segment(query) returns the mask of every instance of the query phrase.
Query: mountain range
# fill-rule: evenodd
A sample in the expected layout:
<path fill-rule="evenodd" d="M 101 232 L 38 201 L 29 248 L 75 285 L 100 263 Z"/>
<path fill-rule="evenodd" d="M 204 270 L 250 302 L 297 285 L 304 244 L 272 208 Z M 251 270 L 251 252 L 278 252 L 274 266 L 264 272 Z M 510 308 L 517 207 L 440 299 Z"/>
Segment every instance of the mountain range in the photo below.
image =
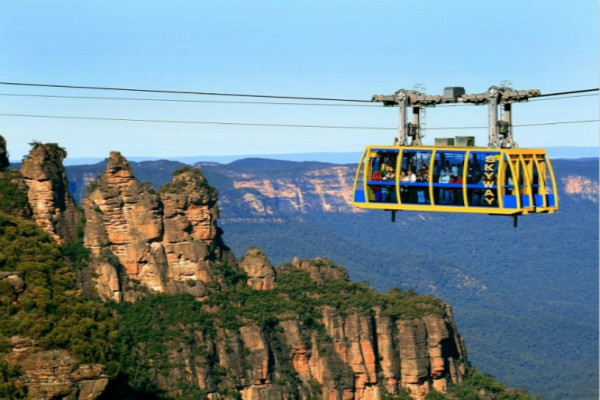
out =
<path fill-rule="evenodd" d="M 198 164 L 207 181 L 218 190 L 222 237 L 233 254 L 249 256 L 259 246 L 274 264 L 298 263 L 293 257 L 329 259 L 345 266 L 351 280 L 367 282 L 380 292 L 396 287 L 426 295 L 438 296 L 452 303 L 457 323 L 469 349 L 469 359 L 482 370 L 490 373 L 512 386 L 524 387 L 549 399 L 575 398 L 590 399 L 598 397 L 598 159 L 552 160 L 559 184 L 560 211 L 551 215 L 532 215 L 521 218 L 518 229 L 513 228 L 510 220 L 502 217 L 416 213 L 401 213 L 396 223 L 391 223 L 389 214 L 382 212 L 360 212 L 349 204 L 355 165 L 316 162 L 298 162 L 253 158 L 226 163 L 204 162 Z M 67 166 L 66 171 L 70 191 L 79 203 L 88 197 L 97 203 L 85 206 L 88 220 L 95 215 L 117 215 L 119 208 L 103 208 L 118 198 L 110 194 L 116 182 L 134 182 L 122 174 L 130 168 L 111 155 L 112 167 L 103 162 L 93 165 Z M 143 209 L 159 210 L 157 215 L 187 215 L 187 211 L 160 211 L 159 204 L 166 204 L 165 189 L 173 200 L 181 187 L 172 172 L 190 167 L 177 161 L 157 160 L 131 163 L 131 173 L 140 184 L 135 190 L 149 193 Z M 170 289 L 204 297 L 206 288 L 201 284 Z M 115 295 L 124 281 L 104 282 L 109 295 Z M 116 219 L 111 218 L 103 233 L 91 242 L 101 243 Z M 122 295 L 137 298 L 139 289 L 127 289 Z M 112 239 L 106 243 L 119 255 L 119 243 Z M 103 184 L 107 173 L 118 179 Z M 162 238 L 168 257 L 170 242 Z M 149 240 L 157 249 L 158 238 Z"/>
<path fill-rule="evenodd" d="M 218 192 L 199 167 L 182 166 L 171 172 L 171 180 L 157 188 L 136 178 L 131 164 L 117 150 L 111 153 L 101 173 L 91 180 L 88 172 L 81 177 L 86 192 L 78 206 L 68 187 L 77 187 L 77 178 L 70 184 L 62 161 L 68 153 L 57 144 L 36 142 L 18 170 L 9 169 L 5 141 L 0 136 L 0 398 L 21 399 L 248 399 L 393 399 L 406 400 L 457 399 L 534 399 L 526 391 L 509 387 L 473 367 L 455 321 L 451 306 L 440 298 L 394 287 L 384 292 L 374 290 L 368 283 L 352 282 L 346 269 L 330 259 L 295 257 L 274 267 L 263 250 L 253 246 L 237 257 L 224 240 Z M 249 160 L 246 167 L 284 178 L 285 174 L 265 160 Z M 320 185 L 324 176 L 320 165 L 311 163 L 294 168 L 294 177 L 310 166 L 309 179 Z M 257 199 L 241 196 L 257 217 L 267 209 L 258 207 Z M 320 187 L 321 205 L 330 210 L 331 197 Z M 300 210 L 314 201 L 293 201 L 289 204 Z M 172 163 L 160 162 L 152 167 L 159 171 Z M 282 218 L 266 216 L 279 225 Z M 333 168 L 339 179 L 343 169 Z M 241 185 L 252 190 L 252 182 Z M 268 194 L 277 188 L 267 185 Z M 240 177 L 251 178 L 245 171 Z"/>
<path fill-rule="evenodd" d="M 204 162 L 198 164 L 210 182 L 218 189 L 221 208 L 220 224 L 225 230 L 224 239 L 236 254 L 243 254 L 248 247 L 259 246 L 275 264 L 287 261 L 295 257 L 326 257 L 344 265 L 354 281 L 368 281 L 376 290 L 384 291 L 393 286 L 442 297 L 453 304 L 455 314 L 476 364 L 512 386 L 525 387 L 550 399 L 568 398 L 583 388 L 589 399 L 597 395 L 598 369 L 598 159 L 554 159 L 553 164 L 559 184 L 560 211 L 552 215 L 529 215 L 521 218 L 516 230 L 508 218 L 476 215 L 449 215 L 434 213 L 401 213 L 394 224 L 385 212 L 360 212 L 349 204 L 355 169 L 354 165 L 249 158 L 225 164 Z M 136 176 L 142 181 L 151 182 L 157 187 L 170 179 L 171 171 L 185 164 L 164 160 L 132 163 Z M 66 167 L 76 199 L 86 185 L 104 166 L 100 165 Z"/>

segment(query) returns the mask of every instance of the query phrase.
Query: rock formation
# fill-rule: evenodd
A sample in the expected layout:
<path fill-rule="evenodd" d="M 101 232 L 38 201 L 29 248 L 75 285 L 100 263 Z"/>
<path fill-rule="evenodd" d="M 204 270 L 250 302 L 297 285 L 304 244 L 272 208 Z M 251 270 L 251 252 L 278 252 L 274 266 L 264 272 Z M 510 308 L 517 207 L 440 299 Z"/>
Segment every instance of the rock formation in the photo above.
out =
<path fill-rule="evenodd" d="M 158 386 L 175 399 L 183 394 L 177 382 L 187 382 L 210 395 L 226 389 L 240 394 L 243 400 L 276 399 L 291 399 L 296 392 L 299 398 L 322 399 L 374 400 L 384 398 L 385 394 L 397 395 L 406 391 L 415 399 L 422 399 L 434 389 L 445 393 L 448 384 L 461 382 L 468 362 L 464 344 L 456 329 L 449 306 L 440 302 L 432 311 L 406 320 L 391 316 L 380 306 L 373 306 L 371 312 L 342 310 L 326 305 L 319 307 L 320 319 L 318 323 L 304 321 L 292 312 L 282 314 L 269 328 L 250 321 L 236 329 L 216 325 L 216 334 L 194 333 L 194 339 L 177 340 L 174 335 L 166 355 L 144 361 L 156 368 L 155 374 L 160 377 Z M 320 286 L 338 279 L 346 282 L 344 269 L 326 260 L 300 260 L 276 268 L 276 278 L 299 269 L 309 273 L 310 278 Z M 249 258 L 263 258 L 263 254 L 253 249 Z M 224 371 L 222 378 L 215 374 L 216 370 Z M 168 373 L 161 373 L 168 366 Z M 312 291 L 307 296 L 316 296 Z M 142 343 L 140 349 L 149 344 Z"/>
<path fill-rule="evenodd" d="M 289 213 L 308 213 L 313 211 L 357 213 L 362 212 L 351 205 L 353 181 L 356 172 L 354 167 L 346 166 L 328 166 L 324 165 L 295 176 L 291 174 L 275 177 L 270 176 L 266 173 L 258 170 L 242 173 L 236 170 L 223 168 L 221 172 L 225 173 L 231 181 L 233 188 L 243 193 L 241 201 L 245 202 L 252 217 L 260 216 L 269 217 L 280 212 Z"/>
<path fill-rule="evenodd" d="M 595 203 L 599 202 L 599 195 L 600 191 L 598 182 L 582 176 L 574 176 L 571 175 L 564 177 L 560 180 L 564 186 L 564 192 L 569 195 L 575 195 L 583 199 L 589 200 Z"/>
<path fill-rule="evenodd" d="M 247 285 L 256 290 L 271 290 L 275 288 L 275 271 L 270 262 L 262 250 L 255 248 L 253 248 L 248 250 L 244 258 L 240 261 L 239 265 L 248 275 Z"/>
<path fill-rule="evenodd" d="M 370 316 L 357 313 L 345 314 L 331 307 L 321 308 L 323 331 L 316 330 L 292 315 L 284 316 L 268 330 L 251 322 L 236 329 L 221 326 L 213 337 L 197 332 L 193 341 L 171 343 L 165 358 L 170 367 L 166 373 L 158 373 L 164 360 L 148 360 L 149 365 L 156 365 L 157 385 L 175 398 L 181 395 L 177 382 L 188 382 L 207 393 L 215 393 L 218 387 L 226 387 L 241 394 L 243 399 L 288 398 L 290 390 L 297 391 L 306 398 L 351 399 L 379 399 L 386 393 L 396 394 L 407 389 L 417 400 L 434 388 L 444 392 L 447 382 L 459 382 L 466 353 L 448 309 L 439 310 L 439 314 L 407 320 L 397 320 L 386 316 L 375 306 Z M 91 188 L 83 204 L 86 220 L 84 243 L 90 250 L 97 291 L 104 300 L 126 301 L 137 300 L 144 290 L 168 293 L 188 292 L 201 301 L 210 294 L 208 287 L 220 278 L 215 274 L 213 261 L 223 259 L 247 274 L 246 285 L 256 290 L 272 291 L 277 289 L 277 276 L 295 269 L 305 271 L 319 286 L 334 280 L 348 281 L 348 274 L 344 269 L 325 259 L 305 260 L 294 259 L 290 264 L 274 269 L 261 249 L 250 249 L 238 264 L 220 239 L 220 231 L 216 224 L 218 210 L 216 193 L 198 169 L 186 168 L 176 171 L 172 182 L 155 191 L 136 180 L 127 161 L 116 151 L 109 157 L 106 171 Z M 225 371 L 225 377 L 215 381 L 214 369 Z"/>
<path fill-rule="evenodd" d="M 81 216 L 75 205 L 68 188 L 68 183 L 64 167 L 62 163 L 67 154 L 65 150 L 53 143 L 43 144 L 34 142 L 32 150 L 22 164 L 21 171 L 28 189 L 27 194 L 35 222 L 47 232 L 59 243 L 71 241 L 77 237 L 77 229 L 80 223 Z"/>
<path fill-rule="evenodd" d="M 198 298 L 206 296 L 205 284 L 212 280 L 211 260 L 224 257 L 233 260 L 233 256 L 221 242 L 220 231 L 216 224 L 218 213 L 216 192 L 207 182 L 199 169 L 186 168 L 175 172 L 172 182 L 163 186 L 158 193 L 138 181 L 134 176 L 127 160 L 119 152 L 112 152 L 109 158 L 106 171 L 91 188 L 89 195 L 84 199 L 83 206 L 87 221 L 84 236 L 84 243 L 91 251 L 91 264 L 96 276 L 97 293 L 105 300 L 135 300 L 141 293 L 137 286 L 156 292 L 176 293 L 187 292 Z"/>
<path fill-rule="evenodd" d="M 36 348 L 31 340 L 15 337 L 10 339 L 11 351 L 6 355 L 5 360 L 20 366 L 24 380 L 27 384 L 29 399 L 63 399 L 84 400 L 95 399 L 103 392 L 109 381 L 108 376 L 104 373 L 105 367 L 99 364 L 81 364 L 68 352 L 64 350 L 50 350 L 42 351 Z"/>

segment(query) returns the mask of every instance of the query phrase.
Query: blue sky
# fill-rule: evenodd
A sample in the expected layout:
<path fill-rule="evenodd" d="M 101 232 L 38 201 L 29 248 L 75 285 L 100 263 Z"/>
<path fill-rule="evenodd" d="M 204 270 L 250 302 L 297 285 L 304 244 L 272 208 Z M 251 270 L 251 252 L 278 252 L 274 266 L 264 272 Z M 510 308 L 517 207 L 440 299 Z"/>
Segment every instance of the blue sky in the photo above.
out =
<path fill-rule="evenodd" d="M 497 1 L 465 0 L 417 2 L 413 1 L 171 1 L 19 1 L 0 3 L 0 81 L 49 84 L 358 99 L 369 100 L 373 94 L 389 94 L 423 84 L 428 94 L 441 94 L 445 86 L 464 86 L 468 93 L 483 92 L 507 79 L 515 89 L 535 88 L 551 93 L 599 87 L 599 5 L 597 0 L 560 1 L 556 0 Z M 129 157 L 144 156 L 171 158 L 178 156 L 323 152 L 359 152 L 368 144 L 391 144 L 396 133 L 397 109 L 358 104 L 338 106 L 296 105 L 257 104 L 261 99 L 58 89 L 0 85 L 0 114 L 114 118 L 150 120 L 390 128 L 386 129 L 338 129 L 139 122 L 0 116 L 0 134 L 7 139 L 11 159 L 18 160 L 28 151 L 30 141 L 56 142 L 67 149 L 70 157 L 105 157 L 114 149 Z M 540 99 L 514 106 L 514 125 L 593 120 L 597 122 L 515 127 L 515 135 L 520 147 L 598 146 L 598 94 L 588 96 Z M 487 142 L 487 129 L 443 130 L 449 127 L 486 127 L 487 107 L 463 106 L 428 109 L 426 119 L 426 143 L 433 143 L 433 137 L 473 135 L 480 146 Z M 50 97 L 57 96 L 141 98 L 147 100 L 128 100 Z M 197 102 L 151 101 L 146 99 L 193 100 Z"/>

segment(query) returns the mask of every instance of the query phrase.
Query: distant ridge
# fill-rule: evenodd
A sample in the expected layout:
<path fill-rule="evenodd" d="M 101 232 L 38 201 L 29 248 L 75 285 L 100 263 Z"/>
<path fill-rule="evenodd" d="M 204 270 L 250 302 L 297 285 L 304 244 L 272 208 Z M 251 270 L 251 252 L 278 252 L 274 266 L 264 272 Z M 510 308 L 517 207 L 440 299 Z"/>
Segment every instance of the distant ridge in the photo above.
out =
<path fill-rule="evenodd" d="M 166 159 L 173 161 L 178 161 L 187 164 L 193 164 L 201 162 L 214 162 L 223 164 L 227 164 L 238 160 L 250 158 L 256 158 L 289 161 L 298 161 L 302 162 L 306 161 L 323 162 L 335 164 L 354 164 L 358 162 L 362 152 L 316 152 L 312 153 L 298 153 L 264 154 L 230 155 L 208 156 L 204 155 L 192 156 L 166 156 L 162 157 L 150 156 L 128 157 L 128 160 L 136 162 Z M 545 147 L 550 157 L 556 159 L 598 158 L 600 153 L 599 147 L 565 146 L 559 147 Z M 85 158 L 67 158 L 63 161 L 65 165 L 76 165 L 95 164 L 106 159 L 101 157 L 89 157 Z M 21 161 L 13 160 L 11 164 L 18 163 Z"/>

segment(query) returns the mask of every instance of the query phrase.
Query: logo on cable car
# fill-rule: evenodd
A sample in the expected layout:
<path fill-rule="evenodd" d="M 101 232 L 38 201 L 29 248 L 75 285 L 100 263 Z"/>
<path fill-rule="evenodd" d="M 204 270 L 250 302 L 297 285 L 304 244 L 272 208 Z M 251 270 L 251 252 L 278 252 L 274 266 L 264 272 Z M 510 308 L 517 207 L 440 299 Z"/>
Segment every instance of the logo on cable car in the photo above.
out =
<path fill-rule="evenodd" d="M 496 162 L 496 157 L 492 155 L 487 155 L 485 159 L 484 169 L 483 173 L 482 182 L 484 186 L 485 190 L 483 197 L 488 205 L 492 205 L 496 199 L 496 195 L 492 189 L 494 186 L 496 179 L 496 174 L 495 170 Z"/>

